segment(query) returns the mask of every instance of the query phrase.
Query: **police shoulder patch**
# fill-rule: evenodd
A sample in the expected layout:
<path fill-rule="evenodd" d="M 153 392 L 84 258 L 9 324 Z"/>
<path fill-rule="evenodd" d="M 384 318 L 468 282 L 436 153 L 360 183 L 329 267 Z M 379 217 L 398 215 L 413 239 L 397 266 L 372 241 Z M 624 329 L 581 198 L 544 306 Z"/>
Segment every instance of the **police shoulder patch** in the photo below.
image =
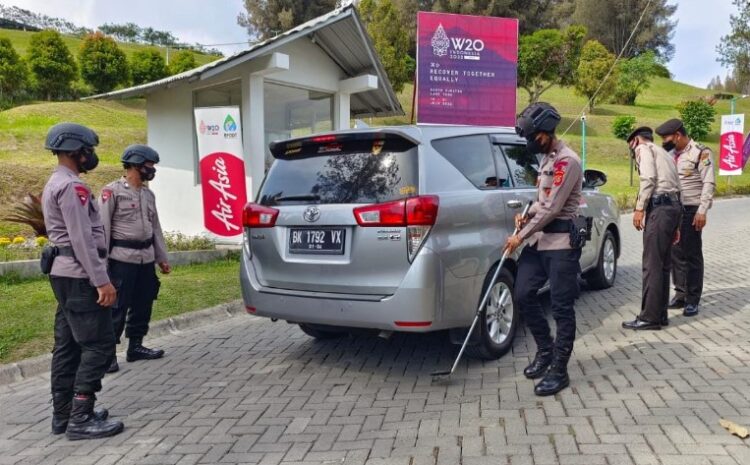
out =
<path fill-rule="evenodd" d="M 85 206 L 91 196 L 91 192 L 84 186 L 80 184 L 76 184 L 74 187 L 75 193 L 81 203 L 82 206 Z"/>
<path fill-rule="evenodd" d="M 102 191 L 101 196 L 102 202 L 105 203 L 111 198 L 113 193 L 112 189 L 106 188 L 105 187 Z"/>

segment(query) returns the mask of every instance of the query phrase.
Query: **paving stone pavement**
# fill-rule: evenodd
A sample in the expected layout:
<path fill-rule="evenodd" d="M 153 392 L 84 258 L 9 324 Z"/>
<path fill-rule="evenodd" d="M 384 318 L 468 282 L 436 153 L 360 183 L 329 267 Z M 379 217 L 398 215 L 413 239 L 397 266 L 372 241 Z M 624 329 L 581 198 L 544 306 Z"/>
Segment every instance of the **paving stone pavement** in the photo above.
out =
<path fill-rule="evenodd" d="M 520 374 L 535 350 L 531 338 L 521 332 L 511 354 L 496 362 L 464 362 L 450 383 L 432 384 L 430 371 L 448 366 L 455 351 L 440 336 L 394 336 L 389 342 L 369 336 L 316 344 L 294 326 L 246 316 L 150 341 L 167 350 L 167 358 L 154 362 L 122 363 L 123 371 L 107 378 L 99 401 L 126 424 L 125 432 L 111 439 L 71 442 L 49 433 L 48 375 L 0 388 L 0 464 L 155 464 L 250 463 L 254 464 L 491 465 L 710 465 L 750 464 L 750 446 L 722 429 L 718 422 L 722 417 L 747 425 L 750 421 L 750 248 L 743 246 L 750 232 L 750 198 L 716 201 L 705 235 L 706 285 L 702 315 L 690 319 L 673 310 L 668 330 L 638 333 L 622 331 L 620 321 L 634 317 L 640 306 L 640 234 L 632 229 L 630 215 L 622 218 L 624 248 L 614 289 L 583 293 L 577 304 L 579 333 L 570 367 L 572 387 L 551 398 L 533 396 L 533 384 Z"/>

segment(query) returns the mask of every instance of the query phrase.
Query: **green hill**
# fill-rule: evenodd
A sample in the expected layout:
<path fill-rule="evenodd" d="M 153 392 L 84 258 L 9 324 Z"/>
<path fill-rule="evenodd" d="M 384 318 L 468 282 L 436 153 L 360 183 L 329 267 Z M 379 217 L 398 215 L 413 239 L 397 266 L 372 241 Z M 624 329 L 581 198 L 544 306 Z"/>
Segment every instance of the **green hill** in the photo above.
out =
<path fill-rule="evenodd" d="M 0 28 L 0 37 L 6 37 L 10 39 L 17 52 L 22 56 L 26 56 L 26 54 L 33 32 Z M 163 47 L 154 47 L 147 45 L 118 42 L 119 47 L 126 53 L 129 59 L 135 51 L 146 48 L 157 48 L 166 59 L 166 49 Z M 82 39 L 76 37 L 63 35 L 63 40 L 73 55 L 77 58 Z M 198 65 L 202 65 L 220 58 L 214 55 L 210 55 L 194 52 L 195 59 Z M 175 50 L 170 48 L 170 54 L 174 54 Z"/>
<path fill-rule="evenodd" d="M 0 112 L 0 217 L 7 213 L 13 204 L 28 192 L 39 193 L 54 164 L 54 158 L 41 147 L 48 127 L 58 122 L 70 120 L 91 126 L 99 133 L 102 143 L 98 150 L 102 161 L 99 168 L 85 177 L 95 191 L 120 174 L 118 158 L 123 148 L 132 143 L 145 142 L 146 136 L 145 106 L 142 99 L 120 102 L 97 101 L 91 102 L 58 102 L 27 105 Z M 681 101 L 710 93 L 707 91 L 665 79 L 656 79 L 650 88 L 637 100 L 637 106 L 602 104 L 587 116 L 587 166 L 607 172 L 609 182 L 602 190 L 614 195 L 622 206 L 633 205 L 637 188 L 629 186 L 629 158 L 626 144 L 611 134 L 612 120 L 619 115 L 631 115 L 637 117 L 637 124 L 656 126 L 667 119 L 679 116 L 675 107 Z M 571 89 L 554 88 L 543 95 L 543 99 L 558 107 L 564 117 L 560 133 L 567 127 L 585 105 L 585 99 L 574 94 Z M 407 86 L 399 95 L 406 117 L 367 119 L 370 125 L 407 124 L 411 112 L 412 86 Z M 731 188 L 736 193 L 750 193 L 750 167 L 745 174 L 731 179 Z M 31 230 L 18 225 L 0 221 L 0 237 L 16 234 L 31 235 Z M 580 123 L 576 122 L 564 138 L 579 154 L 581 149 Z M 706 142 L 716 152 L 718 148 L 718 117 Z M 750 114 L 750 99 L 737 101 L 737 112 Z M 719 114 L 729 113 L 729 101 L 721 101 L 715 105 Z M 727 177 L 718 177 L 719 193 L 727 193 Z M 518 110 L 526 105 L 527 98 L 524 91 L 518 91 Z M 637 186 L 638 180 L 635 174 L 633 183 Z"/>

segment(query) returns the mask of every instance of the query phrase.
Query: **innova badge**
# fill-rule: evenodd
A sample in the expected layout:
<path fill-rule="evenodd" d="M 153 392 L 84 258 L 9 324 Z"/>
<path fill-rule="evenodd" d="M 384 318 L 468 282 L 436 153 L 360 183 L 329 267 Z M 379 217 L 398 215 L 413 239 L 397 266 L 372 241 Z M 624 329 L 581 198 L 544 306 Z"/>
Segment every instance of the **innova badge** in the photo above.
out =
<path fill-rule="evenodd" d="M 320 213 L 321 215 L 319 208 L 314 206 L 311 206 L 306 209 L 303 214 L 303 219 L 308 222 L 316 222 L 320 217 Z"/>

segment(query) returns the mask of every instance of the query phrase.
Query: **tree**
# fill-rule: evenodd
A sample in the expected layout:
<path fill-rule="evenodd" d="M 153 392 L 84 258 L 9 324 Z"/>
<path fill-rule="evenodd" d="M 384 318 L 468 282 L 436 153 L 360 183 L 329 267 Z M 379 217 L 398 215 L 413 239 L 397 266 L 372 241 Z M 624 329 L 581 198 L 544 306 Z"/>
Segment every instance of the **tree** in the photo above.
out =
<path fill-rule="evenodd" d="M 74 59 L 58 32 L 51 30 L 45 30 L 33 34 L 30 40 L 28 52 L 28 62 L 38 90 L 48 101 L 55 97 L 61 97 L 69 93 L 71 84 L 77 77 L 78 68 Z"/>
<path fill-rule="evenodd" d="M 733 4 L 737 7 L 739 14 L 730 16 L 731 33 L 721 39 L 720 43 L 717 47 L 717 51 L 719 55 L 717 60 L 723 65 L 728 67 L 734 71 L 733 78 L 740 92 L 750 92 L 750 0 L 733 0 Z"/>
<path fill-rule="evenodd" d="M 578 26 L 572 26 L 562 31 L 549 29 L 538 30 L 532 34 L 521 37 L 519 43 L 518 72 L 518 86 L 526 90 L 529 96 L 529 103 L 537 102 L 544 92 L 554 85 L 569 86 L 575 82 L 574 78 L 579 62 L 583 39 L 586 33 L 585 28 Z"/>
<path fill-rule="evenodd" d="M 169 71 L 172 75 L 181 73 L 192 69 L 198 66 L 194 55 L 192 51 L 188 50 L 182 50 L 178 52 L 171 58 L 169 66 Z"/>
<path fill-rule="evenodd" d="M 692 138 L 699 141 L 704 140 L 710 131 L 710 127 L 716 116 L 716 109 L 710 104 L 703 100 L 694 100 L 681 103 L 677 108 L 687 133 Z"/>
<path fill-rule="evenodd" d="M 613 135 L 619 139 L 626 140 L 633 130 L 636 121 L 636 117 L 632 116 L 621 115 L 614 118 L 612 125 L 612 129 Z"/>
<path fill-rule="evenodd" d="M 254 39 L 263 40 L 275 36 L 300 24 L 329 12 L 337 7 L 337 0 L 243 0 L 245 12 L 238 15 L 237 20 L 238 24 L 246 28 L 250 37 Z"/>
<path fill-rule="evenodd" d="M 615 86 L 615 76 L 610 73 L 615 61 L 615 56 L 610 52 L 599 42 L 595 40 L 588 40 L 581 50 L 580 60 L 576 74 L 575 89 L 578 94 L 588 98 L 589 111 L 593 111 L 596 101 L 611 94 Z"/>
<path fill-rule="evenodd" d="M 575 9 L 572 19 L 574 23 L 584 25 L 588 30 L 588 37 L 599 41 L 616 55 L 620 53 L 647 5 L 651 2 L 623 57 L 635 57 L 647 51 L 654 51 L 657 56 L 667 62 L 674 56 L 674 46 L 671 42 L 676 24 L 672 19 L 678 5 L 670 5 L 668 0 L 576 0 Z"/>
<path fill-rule="evenodd" d="M 658 63 L 653 52 L 649 51 L 636 57 L 618 62 L 618 76 L 613 100 L 617 103 L 627 105 L 635 105 L 635 100 L 639 94 L 650 86 L 650 79 L 658 72 Z"/>
<path fill-rule="evenodd" d="M 97 93 L 109 92 L 118 85 L 127 83 L 129 79 L 127 58 L 125 54 L 113 39 L 99 32 L 86 37 L 82 43 L 79 54 L 79 62 L 81 70 L 81 76 L 85 82 L 92 86 Z"/>
<path fill-rule="evenodd" d="M 168 75 L 166 64 L 164 59 L 158 50 L 152 49 L 145 49 L 134 52 L 132 56 L 130 65 L 133 84 L 137 85 L 158 80 Z"/>
<path fill-rule="evenodd" d="M 392 0 L 362 0 L 359 6 L 360 13 L 370 35 L 393 88 L 397 92 L 401 91 L 405 83 L 412 80 L 416 65 L 415 61 L 409 53 L 415 38 L 402 25 L 400 12 Z"/>
<path fill-rule="evenodd" d="M 11 101 L 25 90 L 28 84 L 28 70 L 25 64 L 15 50 L 10 39 L 3 37 L 0 40 L 0 103 L 5 99 Z"/>
<path fill-rule="evenodd" d="M 121 41 L 128 42 L 138 42 L 142 34 L 142 30 L 136 23 L 116 24 L 111 24 L 107 23 L 98 27 L 98 29 L 103 33 L 114 37 Z"/>
<path fill-rule="evenodd" d="M 459 0 L 421 0 L 411 2 L 419 5 L 419 10 L 464 14 L 517 18 L 519 22 L 519 33 L 524 34 L 529 34 L 541 29 L 558 29 L 562 24 L 562 20 L 572 14 L 573 7 L 571 0 L 473 0 L 469 1 Z"/>

